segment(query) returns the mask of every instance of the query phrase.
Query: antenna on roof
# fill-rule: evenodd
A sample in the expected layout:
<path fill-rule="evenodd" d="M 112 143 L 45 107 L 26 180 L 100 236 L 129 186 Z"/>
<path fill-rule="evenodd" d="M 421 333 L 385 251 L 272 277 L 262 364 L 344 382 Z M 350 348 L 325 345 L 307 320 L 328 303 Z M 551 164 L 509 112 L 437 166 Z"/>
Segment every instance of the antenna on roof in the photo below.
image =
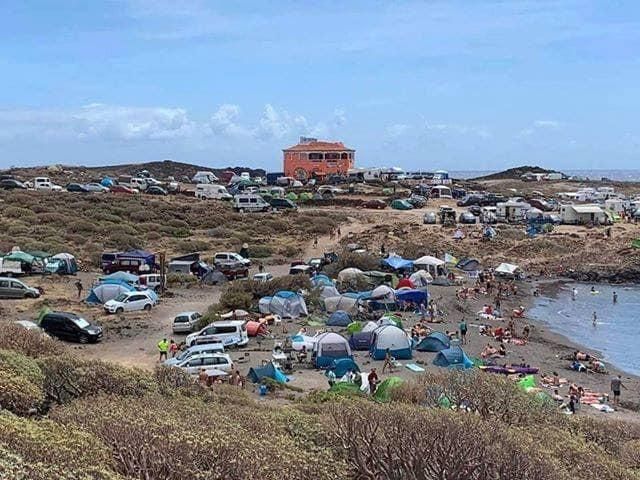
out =
<path fill-rule="evenodd" d="M 308 137 L 300 136 L 300 144 L 308 144 L 312 143 L 317 142 L 317 138 Z"/>

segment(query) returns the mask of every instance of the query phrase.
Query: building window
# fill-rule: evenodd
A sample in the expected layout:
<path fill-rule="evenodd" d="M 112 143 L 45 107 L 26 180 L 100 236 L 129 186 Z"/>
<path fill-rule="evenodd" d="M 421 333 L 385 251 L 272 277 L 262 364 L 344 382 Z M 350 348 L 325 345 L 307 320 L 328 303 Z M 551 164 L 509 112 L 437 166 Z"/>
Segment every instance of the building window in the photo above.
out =
<path fill-rule="evenodd" d="M 325 159 L 330 160 L 336 160 L 340 159 L 340 154 L 338 153 L 325 153 Z"/>
<path fill-rule="evenodd" d="M 349 154 L 345 152 L 346 153 L 342 153 L 341 156 L 342 159 L 345 160 L 349 158 Z"/>
<path fill-rule="evenodd" d="M 299 153 L 299 160 L 304 161 L 306 161 L 308 158 L 308 156 L 306 152 L 303 152 Z"/>
<path fill-rule="evenodd" d="M 324 159 L 324 155 L 321 153 L 309 153 L 308 156 L 309 160 L 322 160 Z"/>

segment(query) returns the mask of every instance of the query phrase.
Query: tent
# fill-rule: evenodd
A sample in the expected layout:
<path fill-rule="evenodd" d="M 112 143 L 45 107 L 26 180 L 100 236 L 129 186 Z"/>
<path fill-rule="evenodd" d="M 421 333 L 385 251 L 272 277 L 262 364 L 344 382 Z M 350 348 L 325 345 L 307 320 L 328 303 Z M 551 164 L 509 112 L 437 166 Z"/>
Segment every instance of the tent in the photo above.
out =
<path fill-rule="evenodd" d="M 332 285 L 330 286 L 320 286 L 319 288 L 319 292 L 320 298 L 324 300 L 325 299 L 332 297 L 340 297 L 340 293 L 336 287 Z"/>
<path fill-rule="evenodd" d="M 267 326 L 265 323 L 253 321 L 248 321 L 246 324 L 247 335 L 250 337 L 255 337 L 259 335 L 266 335 L 268 331 Z"/>
<path fill-rule="evenodd" d="M 412 359 L 412 339 L 401 329 L 391 325 L 386 325 L 378 328 L 374 331 L 370 351 L 371 356 L 375 360 L 384 360 L 387 348 L 395 359 Z"/>
<path fill-rule="evenodd" d="M 201 278 L 203 282 L 207 285 L 217 285 L 225 283 L 228 281 L 227 277 L 219 270 L 209 269 L 203 274 Z"/>
<path fill-rule="evenodd" d="M 109 188 L 113 186 L 114 185 L 114 181 L 110 178 L 109 177 L 105 177 L 101 180 L 100 184 L 105 187 Z"/>
<path fill-rule="evenodd" d="M 386 314 L 379 318 L 376 323 L 377 327 L 385 326 L 388 325 L 395 326 L 401 329 L 403 328 L 402 322 L 402 318 L 400 316 L 392 314 Z"/>
<path fill-rule="evenodd" d="M 338 296 L 328 297 L 324 299 L 324 304 L 326 312 L 333 312 L 337 310 L 342 310 L 354 315 L 358 310 L 358 299 L 347 295 L 340 295 Z"/>
<path fill-rule="evenodd" d="M 366 351 L 370 350 L 373 337 L 373 332 L 371 331 L 363 332 L 365 331 L 353 332 L 349 339 L 349 344 L 352 350 Z"/>
<path fill-rule="evenodd" d="M 480 270 L 480 263 L 477 259 L 471 258 L 464 258 L 457 262 L 456 267 L 457 268 L 466 272 L 476 271 Z"/>
<path fill-rule="evenodd" d="M 473 363 L 467 356 L 457 342 L 451 342 L 450 348 L 442 350 L 437 354 L 433 361 L 434 365 L 446 368 L 459 369 L 467 369 L 473 367 Z"/>
<path fill-rule="evenodd" d="M 394 303 L 396 300 L 396 294 L 392 288 L 386 285 L 380 285 L 370 292 L 367 299 L 376 301 L 380 303 Z"/>
<path fill-rule="evenodd" d="M 339 282 L 345 282 L 356 281 L 361 279 L 364 280 L 364 274 L 362 270 L 355 268 L 346 268 L 339 272 L 337 278 Z"/>
<path fill-rule="evenodd" d="M 359 332 L 362 330 L 362 325 L 360 322 L 356 320 L 357 321 L 353 321 L 348 325 L 347 326 L 347 332 L 351 334 Z"/>
<path fill-rule="evenodd" d="M 380 325 L 376 322 L 370 321 L 362 327 L 361 332 L 372 332 L 376 330 Z"/>
<path fill-rule="evenodd" d="M 386 283 L 393 283 L 393 275 L 388 273 L 377 271 L 367 271 L 362 273 L 367 281 L 370 285 L 378 286 L 382 285 Z"/>
<path fill-rule="evenodd" d="M 495 269 L 495 273 L 502 276 L 513 278 L 520 276 L 522 274 L 522 270 L 519 266 L 512 264 L 502 263 Z"/>
<path fill-rule="evenodd" d="M 393 376 L 387 378 L 378 385 L 375 392 L 373 396 L 376 401 L 386 403 L 391 400 L 391 392 L 396 388 L 403 383 L 403 379 L 399 377 Z"/>
<path fill-rule="evenodd" d="M 290 291 L 279 291 L 271 297 L 263 297 L 259 302 L 259 309 L 261 314 L 268 314 L 270 313 L 278 315 L 283 318 L 297 318 L 308 315 L 306 304 L 303 297 L 298 293 Z"/>
<path fill-rule="evenodd" d="M 417 351 L 426 352 L 439 352 L 446 349 L 450 349 L 450 338 L 445 334 L 441 332 L 433 332 L 421 340 L 415 348 Z"/>
<path fill-rule="evenodd" d="M 131 284 L 137 284 L 139 281 L 139 276 L 126 272 L 122 271 L 118 271 L 100 278 L 100 282 L 111 281 L 120 281 Z"/>
<path fill-rule="evenodd" d="M 397 285 L 396 284 L 396 289 L 400 289 L 405 288 L 414 289 L 415 287 L 414 283 L 413 283 L 409 277 L 405 277 L 401 279 L 400 279 Z"/>
<path fill-rule="evenodd" d="M 409 289 L 396 290 L 396 297 L 398 301 L 407 302 L 412 302 L 418 305 L 423 304 L 427 305 L 428 301 L 428 297 L 427 292 L 423 290 Z"/>
<path fill-rule="evenodd" d="M 249 371 L 247 377 L 252 383 L 257 383 L 261 382 L 265 378 L 269 378 L 278 382 L 279 383 L 287 383 L 290 379 L 280 371 L 274 364 L 271 362 L 261 367 L 252 367 Z"/>
<path fill-rule="evenodd" d="M 334 360 L 328 368 L 326 373 L 332 370 L 336 377 L 339 378 L 343 376 L 349 371 L 356 372 L 361 372 L 359 367 L 352 358 L 342 358 L 340 359 Z"/>
<path fill-rule="evenodd" d="M 317 337 L 313 347 L 313 357 L 316 368 L 327 368 L 337 359 L 348 358 L 352 358 L 351 350 L 348 341 L 339 334 L 331 332 L 321 334 Z"/>
<path fill-rule="evenodd" d="M 326 323 L 327 326 L 346 327 L 351 323 L 351 319 L 349 314 L 343 310 L 338 310 L 333 312 L 329 318 Z"/>
<path fill-rule="evenodd" d="M 291 337 L 292 348 L 297 351 L 301 351 L 303 347 L 308 351 L 312 351 L 316 342 L 317 337 L 313 337 L 300 334 L 298 334 Z"/>
<path fill-rule="evenodd" d="M 78 266 L 76 260 L 74 256 L 68 253 L 60 253 L 49 258 L 45 267 L 45 270 L 52 273 L 56 273 L 62 275 L 72 275 L 78 272 Z"/>
<path fill-rule="evenodd" d="M 114 299 L 122 293 L 136 290 L 135 288 L 126 282 L 117 280 L 108 280 L 93 287 L 86 300 L 87 303 L 92 304 L 103 304 L 110 300 Z"/>
<path fill-rule="evenodd" d="M 416 288 L 426 287 L 430 283 L 434 280 L 431 274 L 424 270 L 418 270 L 412 274 L 409 278 Z"/>
<path fill-rule="evenodd" d="M 413 261 L 405 259 L 397 255 L 391 255 L 382 261 L 383 264 L 395 270 L 406 269 L 411 269 L 413 266 Z"/>
<path fill-rule="evenodd" d="M 323 287 L 328 286 L 334 286 L 334 283 L 327 275 L 323 274 L 316 274 L 311 278 L 311 282 L 314 287 L 319 287 L 319 286 Z"/>

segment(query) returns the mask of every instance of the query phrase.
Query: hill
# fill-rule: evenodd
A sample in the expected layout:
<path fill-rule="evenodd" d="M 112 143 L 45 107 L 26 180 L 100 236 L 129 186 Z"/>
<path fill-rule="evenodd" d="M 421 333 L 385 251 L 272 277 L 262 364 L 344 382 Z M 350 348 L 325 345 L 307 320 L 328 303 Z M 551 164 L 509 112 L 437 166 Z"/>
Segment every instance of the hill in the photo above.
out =
<path fill-rule="evenodd" d="M 528 173 L 540 173 L 544 174 L 551 173 L 558 173 L 554 170 L 545 169 L 541 167 L 537 166 L 520 166 L 512 168 L 499 172 L 471 179 L 470 180 L 480 181 L 485 180 L 492 180 L 515 179 L 520 179 L 523 174 Z"/>

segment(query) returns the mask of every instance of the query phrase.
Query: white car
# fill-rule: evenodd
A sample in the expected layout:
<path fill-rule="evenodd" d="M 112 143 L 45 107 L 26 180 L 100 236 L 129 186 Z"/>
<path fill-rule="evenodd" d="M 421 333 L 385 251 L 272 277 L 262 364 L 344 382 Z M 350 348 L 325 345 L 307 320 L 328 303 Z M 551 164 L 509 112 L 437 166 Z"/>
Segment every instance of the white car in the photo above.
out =
<path fill-rule="evenodd" d="M 181 361 L 177 362 L 174 366 L 182 369 L 191 374 L 198 374 L 203 368 L 206 370 L 220 370 L 226 372 L 232 372 L 234 367 L 231 357 L 227 354 L 221 353 L 204 353 L 191 356 Z"/>
<path fill-rule="evenodd" d="M 268 272 L 264 272 L 262 273 L 258 273 L 253 275 L 253 280 L 259 282 L 268 282 L 272 280 L 274 278 L 272 274 Z"/>
<path fill-rule="evenodd" d="M 220 321 L 212 323 L 199 331 L 188 335 L 185 340 L 187 347 L 191 347 L 195 345 L 201 345 L 211 343 L 223 343 L 224 347 L 239 346 L 244 346 L 248 344 L 249 340 L 246 327 L 246 322 L 238 320 L 233 320 L 229 321 Z"/>
<path fill-rule="evenodd" d="M 251 263 L 250 259 L 244 258 L 240 254 L 233 252 L 219 252 L 214 255 L 214 264 L 240 263 L 247 267 L 251 267 Z"/>
<path fill-rule="evenodd" d="M 99 183 L 89 183 L 84 185 L 85 188 L 91 192 L 104 193 L 109 192 L 109 188 L 104 186 Z"/>
<path fill-rule="evenodd" d="M 132 311 L 138 311 L 142 310 L 149 311 L 153 306 L 156 303 L 149 293 L 142 291 L 133 291 L 122 293 L 114 299 L 107 301 L 104 305 L 104 310 L 108 313 L 120 313 Z"/>
<path fill-rule="evenodd" d="M 184 312 L 180 313 L 174 318 L 172 326 L 173 333 L 191 333 L 194 329 L 199 320 L 202 316 L 199 312 Z"/>

